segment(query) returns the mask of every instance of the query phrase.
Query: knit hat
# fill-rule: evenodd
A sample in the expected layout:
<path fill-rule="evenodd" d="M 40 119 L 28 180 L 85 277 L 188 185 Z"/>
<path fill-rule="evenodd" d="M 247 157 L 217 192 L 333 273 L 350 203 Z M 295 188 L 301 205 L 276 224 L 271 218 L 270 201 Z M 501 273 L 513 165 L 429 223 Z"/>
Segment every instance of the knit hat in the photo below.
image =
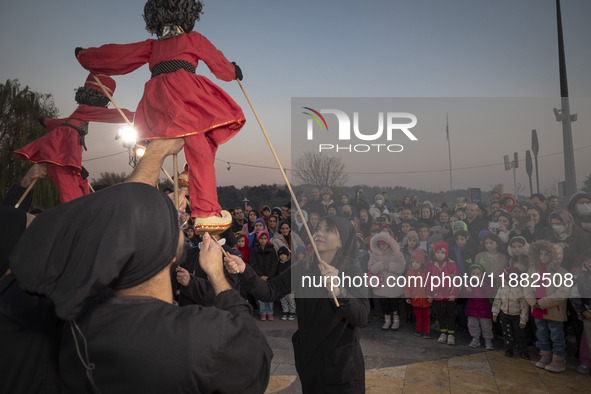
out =
<path fill-rule="evenodd" d="M 112 96 L 116 88 L 116 82 L 110 77 L 106 75 L 101 74 L 97 74 L 96 76 L 104 87 L 105 87 L 108 93 Z M 100 86 L 96 81 L 92 73 L 90 73 L 85 82 L 84 86 L 98 91 L 104 94 L 103 90 Z"/>
<path fill-rule="evenodd" d="M 433 252 L 435 252 L 440 250 L 444 250 L 446 258 L 448 257 L 448 245 L 446 242 L 442 241 L 439 241 L 435 243 L 433 247 Z"/>
<path fill-rule="evenodd" d="M 302 254 L 306 255 L 306 251 L 307 252 L 305 247 L 301 245 L 299 245 L 296 249 L 296 256 L 300 254 L 300 253 L 304 253 Z"/>
<path fill-rule="evenodd" d="M 425 259 L 426 255 L 424 250 L 419 248 L 418 248 L 414 250 L 410 258 L 411 262 L 414 261 L 418 262 L 422 265 L 426 264 L 425 263 Z"/>
<path fill-rule="evenodd" d="M 290 250 L 285 246 L 283 246 L 278 249 L 277 254 L 278 256 L 282 255 L 286 255 L 289 256 L 290 254 Z"/>
<path fill-rule="evenodd" d="M 480 241 L 485 237 L 491 234 L 494 234 L 491 231 L 487 230 L 481 230 L 478 235 L 478 240 Z"/>

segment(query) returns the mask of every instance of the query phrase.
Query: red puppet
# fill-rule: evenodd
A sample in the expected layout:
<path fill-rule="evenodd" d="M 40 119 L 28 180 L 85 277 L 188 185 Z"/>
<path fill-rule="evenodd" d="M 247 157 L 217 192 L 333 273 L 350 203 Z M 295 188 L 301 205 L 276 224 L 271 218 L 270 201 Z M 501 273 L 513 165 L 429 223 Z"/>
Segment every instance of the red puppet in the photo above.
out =
<path fill-rule="evenodd" d="M 89 75 L 83 87 L 77 89 L 75 99 L 79 106 L 68 118 L 58 119 L 42 119 L 42 125 L 50 131 L 42 137 L 15 151 L 14 154 L 20 158 L 35 163 L 47 163 L 48 174 L 59 190 L 61 203 L 65 203 L 79 197 L 88 194 L 88 181 L 82 175 L 82 148 L 86 149 L 84 138 L 88 131 L 88 125 L 89 121 L 107 123 L 124 123 L 125 121 L 119 112 L 115 109 L 106 108 L 109 101 L 93 77 Z M 107 75 L 97 75 L 99 79 L 111 95 L 115 92 L 116 82 Z M 133 117 L 133 112 L 123 109 L 126 116 Z"/>
<path fill-rule="evenodd" d="M 244 125 L 245 119 L 241 109 L 226 92 L 205 77 L 194 73 L 200 59 L 204 62 L 217 78 L 226 81 L 243 78 L 239 66 L 228 61 L 222 53 L 202 35 L 192 30 L 201 13 L 202 2 L 193 0 L 148 0 L 144 8 L 144 18 L 147 30 L 159 38 L 128 44 L 108 44 L 98 48 L 76 49 L 77 58 L 83 67 L 91 71 L 111 75 L 127 74 L 148 63 L 152 76 L 145 86 L 143 96 L 138 106 L 134 123 L 141 140 L 185 138 L 185 156 L 189 166 L 189 189 L 191 214 L 197 232 L 210 231 L 222 231 L 230 226 L 232 218 L 227 211 L 222 211 L 218 201 L 214 165 L 217 148 L 235 135 Z"/>

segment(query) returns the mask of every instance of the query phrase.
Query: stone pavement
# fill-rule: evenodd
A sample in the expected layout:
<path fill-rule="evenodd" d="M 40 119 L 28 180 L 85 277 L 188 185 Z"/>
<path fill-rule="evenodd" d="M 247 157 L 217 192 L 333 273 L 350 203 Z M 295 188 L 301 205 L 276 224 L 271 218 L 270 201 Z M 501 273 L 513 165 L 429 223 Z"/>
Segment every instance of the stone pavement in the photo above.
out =
<path fill-rule="evenodd" d="M 399 331 L 382 331 L 380 318 L 372 318 L 368 326 L 361 329 L 362 337 L 361 343 L 365 359 L 367 393 L 411 393 L 440 392 L 455 393 L 473 392 L 496 393 L 591 393 L 591 375 L 582 375 L 574 371 L 579 362 L 573 356 L 576 345 L 569 344 L 569 354 L 567 358 L 567 369 L 564 373 L 556 374 L 535 367 L 534 362 L 539 358 L 535 347 L 529 347 L 532 361 L 522 360 L 517 353 L 515 358 L 505 358 L 502 340 L 495 339 L 495 351 L 486 351 L 483 346 L 474 350 L 467 345 L 471 339 L 467 333 L 457 335 L 457 345 L 451 346 L 437 343 L 438 333 L 432 331 L 432 339 L 426 339 L 413 336 L 414 324 L 403 322 Z M 266 393 L 294 394 L 302 392 L 294 364 L 291 336 L 297 327 L 297 321 L 282 321 L 279 313 L 275 321 L 257 321 L 258 325 L 265 334 L 274 353 L 271 369 L 271 378 Z"/>

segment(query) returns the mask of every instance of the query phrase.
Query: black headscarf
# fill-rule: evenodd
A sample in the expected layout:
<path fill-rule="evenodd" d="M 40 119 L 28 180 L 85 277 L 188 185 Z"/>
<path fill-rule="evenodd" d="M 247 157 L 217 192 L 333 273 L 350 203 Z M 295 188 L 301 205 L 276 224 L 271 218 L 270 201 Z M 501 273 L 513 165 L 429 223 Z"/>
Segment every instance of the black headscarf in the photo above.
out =
<path fill-rule="evenodd" d="M 75 318 L 89 301 L 109 288 L 124 289 L 143 283 L 158 273 L 172 261 L 177 248 L 179 236 L 178 216 L 172 201 L 163 193 L 146 184 L 140 183 L 123 183 L 77 199 L 48 211 L 36 219 L 17 245 L 10 259 L 10 265 L 15 276 L 23 288 L 30 292 L 45 295 L 56 304 L 56 314 L 66 320 Z"/>
<path fill-rule="evenodd" d="M 319 221 L 325 220 L 335 225 L 338 230 L 342 245 L 335 255 L 332 262 L 326 262 L 338 268 L 350 263 L 357 255 L 356 232 L 355 228 L 350 219 L 338 216 L 325 216 Z M 316 263 L 316 257 L 314 254 L 313 258 Z"/>
<path fill-rule="evenodd" d="M 2 206 L 0 209 L 0 277 L 9 267 L 9 256 L 17 242 L 24 232 L 26 228 L 27 219 L 27 215 L 24 210 L 6 206 Z"/>

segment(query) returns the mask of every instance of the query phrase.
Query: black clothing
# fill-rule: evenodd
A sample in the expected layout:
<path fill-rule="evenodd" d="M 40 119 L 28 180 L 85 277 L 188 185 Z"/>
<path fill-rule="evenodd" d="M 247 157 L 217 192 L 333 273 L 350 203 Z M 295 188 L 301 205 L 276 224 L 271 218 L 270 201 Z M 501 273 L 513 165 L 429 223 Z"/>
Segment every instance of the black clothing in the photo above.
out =
<path fill-rule="evenodd" d="M 58 359 L 59 343 L 62 331 L 62 321 L 56 317 L 53 311 L 53 304 L 45 298 L 33 296 L 21 290 L 12 273 L 0 281 L 0 347 L 1 351 L 0 362 L 1 377 L 0 382 L 0 393 L 59 393 L 62 389 L 58 368 Z"/>
<path fill-rule="evenodd" d="M 20 288 L 13 275 L 9 273 L 0 283 L 0 393 L 60 393 L 60 380 L 57 367 L 59 343 L 62 324 L 53 311 L 53 304 L 47 299 L 28 294 Z M 26 211 L 10 207 L 0 207 L 0 274 L 4 273 L 8 267 L 9 256 L 16 243 L 26 230 Z"/>
<path fill-rule="evenodd" d="M 278 260 L 275 249 L 270 243 L 266 244 L 264 250 L 258 242 L 252 247 L 249 262 L 249 263 L 258 276 L 266 276 L 270 279 L 276 275 L 277 271 Z"/>
<path fill-rule="evenodd" d="M 26 229 L 27 218 L 26 211 L 12 207 L 2 206 L 0 208 L 0 277 L 4 274 L 9 267 L 9 257 L 17 242 L 25 231 Z"/>
<path fill-rule="evenodd" d="M 179 235 L 177 212 L 169 197 L 149 185 L 141 183 L 122 183 L 82 197 L 56 207 L 39 216 L 24 234 L 11 257 L 11 268 L 21 287 L 30 292 L 45 295 L 55 303 L 57 315 L 66 320 L 75 318 L 87 302 L 108 288 L 123 289 L 132 287 L 146 281 L 170 264 L 176 252 Z"/>
<path fill-rule="evenodd" d="M 278 300 L 292 291 L 292 275 L 294 284 L 298 329 L 291 339 L 294 347 L 295 362 L 304 393 L 360 393 L 365 391 L 365 372 L 363 356 L 360 345 L 359 327 L 368 323 L 369 305 L 366 288 L 341 286 L 348 293 L 346 297 L 337 299 L 341 306 L 337 307 L 325 288 L 303 286 L 302 281 L 304 275 L 319 277 L 320 273 L 316 260 L 312 259 L 309 266 L 303 262 L 299 262 L 278 276 L 266 282 L 259 278 L 249 265 L 241 276 L 241 282 L 258 299 L 266 302 Z M 362 272 L 353 260 L 357 253 L 354 228 L 349 220 L 339 217 L 325 218 L 337 225 L 343 246 L 332 261 L 339 271 L 350 277 L 363 276 Z"/>
<path fill-rule="evenodd" d="M 214 307 L 189 306 L 179 307 L 150 297 L 118 298 L 109 298 L 81 318 L 78 323 L 88 342 L 88 358 L 95 366 L 93 374 L 95 384 L 102 393 L 179 393 L 183 392 L 200 393 L 263 393 L 268 383 L 272 351 L 251 316 L 249 305 L 233 289 L 219 294 L 214 299 Z M 71 391 L 77 393 L 88 393 L 85 371 L 78 358 L 71 336 L 65 336 L 60 356 L 60 367 L 64 381 Z"/>
<path fill-rule="evenodd" d="M 2 203 L 2 206 L 7 206 L 14 207 L 26 190 L 27 189 L 18 183 L 13 185 L 6 195 Z M 19 206 L 18 209 L 28 212 L 32 205 L 34 193 L 34 189 L 31 190 L 24 199 Z"/>

